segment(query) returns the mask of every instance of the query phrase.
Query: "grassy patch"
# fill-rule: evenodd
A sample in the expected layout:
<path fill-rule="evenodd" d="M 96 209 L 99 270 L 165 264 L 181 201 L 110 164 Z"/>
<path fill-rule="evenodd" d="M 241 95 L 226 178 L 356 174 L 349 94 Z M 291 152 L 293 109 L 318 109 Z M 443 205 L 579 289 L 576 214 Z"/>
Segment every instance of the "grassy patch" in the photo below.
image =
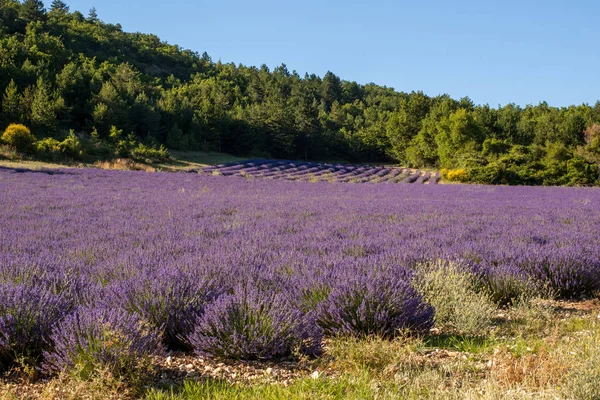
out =
<path fill-rule="evenodd" d="M 213 152 L 187 151 L 178 151 L 170 150 L 173 160 L 172 164 L 177 165 L 178 163 L 187 165 L 200 167 L 204 166 L 221 164 L 226 163 L 242 161 L 248 159 L 248 157 L 239 157 L 225 153 Z"/>
<path fill-rule="evenodd" d="M 135 162 L 129 159 L 118 159 L 103 161 L 91 161 L 69 162 L 65 161 L 59 162 L 41 161 L 29 158 L 23 158 L 13 150 L 7 147 L 0 147 L 0 166 L 12 168 L 26 168 L 36 170 L 47 168 L 86 167 L 96 167 L 106 169 L 133 170 L 140 170 L 152 172 L 160 170 L 169 171 L 187 170 L 194 168 L 201 168 L 210 165 L 241 161 L 246 159 L 223 153 L 207 152 L 188 152 L 172 151 L 170 160 L 158 163 L 149 163 Z"/>
<path fill-rule="evenodd" d="M 182 386 L 163 389 L 154 388 L 149 391 L 146 398 L 151 400 L 212 399 L 486 399 L 600 399 L 600 321 L 595 310 L 574 315 L 538 300 L 498 311 L 503 317 L 494 319 L 493 325 L 483 335 L 471 336 L 448 331 L 421 337 L 401 336 L 393 340 L 370 337 L 363 339 L 340 337 L 327 340 L 325 355 L 311 362 L 311 370 L 319 372 L 291 382 L 289 385 L 272 383 L 240 384 L 217 380 L 204 380 L 200 382 L 187 382 Z"/>

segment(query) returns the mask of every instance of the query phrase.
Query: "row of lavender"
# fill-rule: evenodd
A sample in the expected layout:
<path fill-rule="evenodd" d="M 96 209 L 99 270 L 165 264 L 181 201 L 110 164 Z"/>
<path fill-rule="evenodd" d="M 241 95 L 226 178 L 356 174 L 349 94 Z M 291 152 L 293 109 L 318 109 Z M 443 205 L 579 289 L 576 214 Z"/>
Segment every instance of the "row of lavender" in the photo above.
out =
<path fill-rule="evenodd" d="M 239 162 L 235 162 L 217 165 L 193 171 L 225 176 L 242 175 L 240 176 L 290 180 L 297 181 L 318 181 L 351 183 L 363 183 L 367 182 L 380 183 L 415 183 L 438 184 L 442 174 L 396 167 L 325 163 L 279 160 L 256 159 Z"/>
<path fill-rule="evenodd" d="M 550 188 L 441 185 L 337 185 L 201 175 L 92 170 L 26 172 L 0 168 L 0 361 L 5 367 L 21 357 L 41 363 L 48 372 L 70 367 L 83 360 L 119 365 L 125 370 L 143 354 L 171 348 L 237 358 L 273 358 L 294 353 L 319 354 L 322 336 L 342 334 L 393 336 L 401 327 L 425 332 L 432 324 L 435 312 L 410 285 L 414 268 L 421 263 L 439 259 L 456 260 L 473 271 L 501 304 L 532 288 L 561 298 L 593 294 L 600 288 L 600 190 L 585 188 Z"/>

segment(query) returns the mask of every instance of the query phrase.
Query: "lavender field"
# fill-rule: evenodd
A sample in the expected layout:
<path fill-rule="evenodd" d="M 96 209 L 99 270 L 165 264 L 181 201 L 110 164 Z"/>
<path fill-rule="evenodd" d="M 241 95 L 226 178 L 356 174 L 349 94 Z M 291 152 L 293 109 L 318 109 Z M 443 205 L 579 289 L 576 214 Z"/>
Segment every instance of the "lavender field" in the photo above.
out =
<path fill-rule="evenodd" d="M 527 291 L 556 298 L 578 298 L 592 295 L 600 289 L 600 190 L 584 188 L 501 187 L 454 185 L 409 185 L 313 183 L 176 173 L 153 173 L 83 169 L 40 171 L 0 169 L 0 361 L 5 368 L 24 355 L 49 374 L 82 362 L 108 362 L 127 372 L 137 356 L 172 350 L 242 359 L 275 359 L 299 352 L 314 357 L 322 352 L 322 339 L 339 335 L 394 337 L 401 328 L 426 333 L 435 322 L 435 310 L 411 284 L 415 269 L 426 263 L 451 259 L 473 274 L 498 305 L 507 304 Z M 111 346 L 93 347 L 110 337 Z"/>
<path fill-rule="evenodd" d="M 257 159 L 216 165 L 195 170 L 200 173 L 227 176 L 240 176 L 261 178 L 278 179 L 293 181 L 356 183 L 370 182 L 375 183 L 404 183 L 437 184 L 441 178 L 440 172 L 433 173 L 421 170 L 387 166 L 358 165 L 338 163 L 325 163 L 279 160 Z"/>

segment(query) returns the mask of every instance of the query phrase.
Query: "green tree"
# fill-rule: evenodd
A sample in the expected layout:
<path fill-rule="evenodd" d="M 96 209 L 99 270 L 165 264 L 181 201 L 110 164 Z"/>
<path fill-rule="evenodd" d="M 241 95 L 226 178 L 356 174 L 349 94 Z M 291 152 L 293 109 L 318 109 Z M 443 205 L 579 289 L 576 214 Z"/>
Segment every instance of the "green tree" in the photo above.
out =
<path fill-rule="evenodd" d="M 386 132 L 389 142 L 389 151 L 392 157 L 400 163 L 405 164 L 408 162 L 406 154 L 406 149 L 410 146 L 412 139 L 416 137 L 421 129 L 422 121 L 428 114 L 430 107 L 430 99 L 421 92 L 414 92 L 406 99 L 400 99 L 398 110 L 391 113 L 386 125 Z"/>
<path fill-rule="evenodd" d="M 46 18 L 46 13 L 44 5 L 41 0 L 24 0 L 21 5 L 20 12 L 20 17 L 27 23 L 34 21 L 44 21 Z"/>
<path fill-rule="evenodd" d="M 406 150 L 406 156 L 408 164 L 413 167 L 418 167 L 427 166 L 436 167 L 439 165 L 438 146 L 435 137 L 438 131 L 438 126 L 442 120 L 449 117 L 458 107 L 458 102 L 446 95 L 432 99 L 430 110 L 426 117 L 421 122 L 421 127 L 418 133 L 412 140 L 409 147 Z"/>
<path fill-rule="evenodd" d="M 0 0 L 0 34 L 4 33 L 8 34 L 12 34 L 15 32 L 21 32 L 24 30 L 25 24 L 23 20 L 19 18 L 19 11 L 21 6 L 18 1 L 14 0 Z"/>
<path fill-rule="evenodd" d="M 21 97 L 18 91 L 18 88 L 14 80 L 11 79 L 10 83 L 6 88 L 4 94 L 2 98 L 2 111 L 4 115 L 4 119 L 6 123 L 21 122 L 20 107 Z"/>
<path fill-rule="evenodd" d="M 31 121 L 34 128 L 38 131 L 45 132 L 54 130 L 57 126 L 57 122 L 55 110 L 55 102 L 49 94 L 49 90 L 42 77 L 40 77 L 37 82 L 36 88 L 31 106 Z"/>
<path fill-rule="evenodd" d="M 53 1 L 51 5 L 50 11 L 56 14 L 64 14 L 62 15 L 69 13 L 69 7 L 67 4 L 60 0 L 53 0 Z"/>
<path fill-rule="evenodd" d="M 130 119 L 134 129 L 134 132 L 140 137 L 150 137 L 157 138 L 160 130 L 160 115 L 156 110 L 149 97 L 143 92 L 137 96 L 131 109 Z"/>
<path fill-rule="evenodd" d="M 472 115 L 467 109 L 460 108 L 448 117 L 443 119 L 438 126 L 438 131 L 435 137 L 436 142 L 438 146 L 438 154 L 442 167 L 451 168 L 458 166 L 461 157 L 471 153 L 478 153 L 484 137 L 481 127 L 477 124 Z"/>
<path fill-rule="evenodd" d="M 341 101 L 343 92 L 341 79 L 328 70 L 323 79 L 322 84 L 322 97 L 325 101 L 326 106 L 328 111 L 334 101 Z"/>
<path fill-rule="evenodd" d="M 96 104 L 92 114 L 94 126 L 97 128 L 100 134 L 105 134 L 111 126 L 127 127 L 129 122 L 127 118 L 129 114 L 129 108 L 126 102 L 122 99 L 112 83 L 108 81 L 103 84 L 97 97 Z"/>
<path fill-rule="evenodd" d="M 99 22 L 99 19 L 96 8 L 94 7 L 92 7 L 89 11 L 88 16 L 86 20 L 89 22 L 94 24 Z"/>

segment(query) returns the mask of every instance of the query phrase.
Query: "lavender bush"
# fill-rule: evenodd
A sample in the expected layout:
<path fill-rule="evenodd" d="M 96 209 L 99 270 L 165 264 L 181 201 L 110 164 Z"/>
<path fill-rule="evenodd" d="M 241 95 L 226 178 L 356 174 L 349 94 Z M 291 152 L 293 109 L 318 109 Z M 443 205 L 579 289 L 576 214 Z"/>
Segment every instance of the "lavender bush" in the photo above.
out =
<path fill-rule="evenodd" d="M 205 314 L 198 320 L 195 330 L 187 339 L 197 354 L 207 354 L 236 359 L 273 359 L 291 355 L 296 351 L 310 356 L 320 353 L 322 332 L 316 324 L 312 315 L 301 312 L 283 294 L 261 291 L 250 285 L 237 287 L 234 294 L 223 296 L 207 308 Z"/>
<path fill-rule="evenodd" d="M 138 315 L 162 333 L 163 343 L 169 348 L 176 350 L 185 349 L 187 345 L 180 339 L 190 334 L 195 321 L 201 316 L 205 306 L 220 294 L 220 290 L 213 280 L 198 274 L 166 267 L 147 272 L 117 283 L 111 289 L 110 303 L 127 311 Z"/>
<path fill-rule="evenodd" d="M 347 280 L 337 282 L 326 300 L 320 303 L 317 309 L 317 321 L 327 335 L 348 334 L 358 336 L 377 335 L 383 337 L 393 337 L 404 329 L 420 332 L 426 331 L 433 326 L 434 311 L 412 287 L 401 274 L 378 274 L 374 272 L 369 272 L 348 276 Z"/>
<path fill-rule="evenodd" d="M 29 362 L 34 362 L 38 360 L 44 350 L 46 342 L 51 332 L 53 325 L 59 321 L 69 309 L 70 305 L 68 300 L 46 288 L 29 286 L 21 284 L 5 283 L 0 286 L 0 365 L 5 368 L 11 365 L 17 358 Z"/>
<path fill-rule="evenodd" d="M 89 379 L 101 369 L 110 371 L 114 376 L 119 378 L 136 379 L 136 374 L 143 371 L 148 363 L 148 356 L 159 352 L 161 348 L 159 332 L 147 325 L 139 317 L 117 309 L 80 307 L 56 326 L 50 337 L 52 349 L 44 353 L 44 368 L 47 372 L 76 371 L 82 379 Z"/>
<path fill-rule="evenodd" d="M 506 306 L 514 304 L 519 301 L 525 301 L 537 296 L 542 296 L 548 293 L 549 288 L 540 281 L 536 281 L 523 270 L 515 266 L 508 264 L 509 265 L 485 266 L 480 266 L 476 269 L 475 273 L 483 289 L 487 292 L 494 303 L 500 306 Z"/>

